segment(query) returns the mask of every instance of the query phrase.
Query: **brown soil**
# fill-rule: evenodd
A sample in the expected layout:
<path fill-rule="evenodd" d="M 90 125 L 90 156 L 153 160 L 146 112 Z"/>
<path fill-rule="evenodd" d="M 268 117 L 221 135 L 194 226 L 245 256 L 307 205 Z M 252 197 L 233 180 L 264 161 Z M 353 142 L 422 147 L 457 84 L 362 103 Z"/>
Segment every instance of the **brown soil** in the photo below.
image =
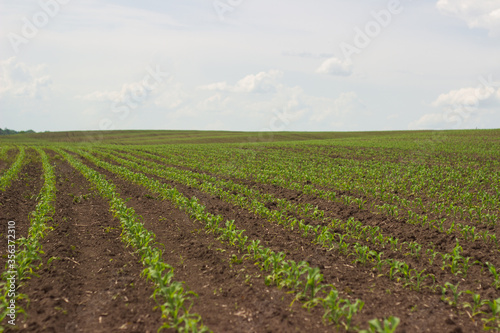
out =
<path fill-rule="evenodd" d="M 0 174 L 2 173 L 9 168 L 12 163 L 19 152 L 18 149 L 12 148 L 5 154 L 5 155 L 3 159 L 0 159 Z"/>
<path fill-rule="evenodd" d="M 89 186 L 88 181 L 65 162 L 56 161 L 57 191 L 56 211 L 53 223 L 54 230 L 49 232 L 42 242 L 44 252 L 42 269 L 38 271 L 39 277 L 35 277 L 25 283 L 18 291 L 29 296 L 30 302 L 27 308 L 27 318 L 19 314 L 16 328 L 23 332 L 155 332 L 162 323 L 160 310 L 153 310 L 156 305 L 151 297 L 153 289 L 150 283 L 139 275 L 143 268 L 130 248 L 126 248 L 120 237 L 120 224 L 110 213 L 108 203 L 97 195 Z M 46 265 L 48 258 L 57 257 L 50 265 Z M 8 326 L 6 332 L 17 331 Z"/>
<path fill-rule="evenodd" d="M 230 180 L 251 187 L 263 193 L 268 193 L 273 195 L 277 198 L 289 200 L 293 203 L 308 203 L 318 207 L 326 212 L 325 216 L 346 221 L 350 216 L 366 225 L 380 227 L 383 234 L 392 236 L 399 239 L 399 243 L 417 241 L 424 247 L 422 253 L 432 245 L 438 252 L 447 253 L 452 251 L 455 246 L 455 237 L 460 238 L 458 231 L 449 235 L 435 229 L 407 223 L 402 219 L 398 219 L 384 214 L 371 212 L 367 209 L 360 209 L 352 205 L 347 206 L 342 203 L 329 201 L 297 191 L 283 188 L 276 185 L 258 183 L 252 180 L 229 178 L 174 165 L 175 168 L 208 174 L 216 178 Z M 495 248 L 479 239 L 474 242 L 467 242 L 461 238 L 460 243 L 464 250 L 463 255 L 485 263 L 489 262 L 500 268 L 500 259 L 496 254 Z M 476 266 L 471 269 L 468 281 L 480 281 L 484 284 L 485 274 L 481 274 L 481 267 Z M 491 278 L 486 273 L 488 284 L 480 287 L 487 291 L 491 297 L 499 297 L 494 288 L 490 288 Z M 428 272 L 438 275 L 443 275 L 438 266 L 432 269 L 427 263 L 422 268 L 426 268 Z M 413 263 L 413 268 L 421 266 L 418 262 L 412 261 L 410 257 L 398 257 L 390 256 L 391 257 Z M 367 244 L 372 248 L 384 252 L 385 258 L 391 252 L 387 249 L 378 248 L 372 244 Z M 313 220 L 300 216 L 300 218 L 313 225 L 317 225 L 318 221 Z M 492 233 L 499 234 L 500 226 L 487 228 Z M 376 204 L 383 204 L 380 202 L 364 198 L 367 202 L 366 207 L 372 202 Z M 337 191 L 338 195 L 354 195 L 350 193 Z M 277 209 L 276 205 L 268 205 L 268 209 Z M 478 230 L 485 228 L 476 224 Z M 475 289 L 478 285 L 470 287 Z"/>
<path fill-rule="evenodd" d="M 341 256 L 334 252 L 328 252 L 296 233 L 286 230 L 275 224 L 270 223 L 247 211 L 226 203 L 219 199 L 183 185 L 163 180 L 163 182 L 171 184 L 188 197 L 195 196 L 204 204 L 209 212 L 223 215 L 225 219 L 234 219 L 238 228 L 245 230 L 250 239 L 261 239 L 263 243 L 275 251 L 284 251 L 288 258 L 296 261 L 307 260 L 310 264 L 321 268 L 326 283 L 332 283 L 348 298 L 360 298 L 366 303 L 362 313 L 354 318 L 355 325 L 365 325 L 368 320 L 393 315 L 401 318 L 400 332 L 472 332 L 481 331 L 481 323 L 471 321 L 465 313 L 459 312 L 440 300 L 440 295 L 427 289 L 418 292 L 404 288 L 401 284 L 390 280 L 385 276 L 379 276 L 368 266 L 351 264 L 352 259 Z M 127 196 L 135 197 L 136 201 L 131 200 L 130 204 L 135 208 L 144 207 L 143 215 L 150 207 L 156 205 L 156 200 L 143 200 L 144 192 L 128 182 L 119 180 L 99 167 L 98 171 L 105 174 L 118 184 Z M 202 230 L 198 230 L 188 238 L 192 249 L 205 237 Z M 155 220 L 165 216 L 165 210 L 150 209 L 150 217 Z M 460 279 L 443 271 L 443 279 L 455 283 Z M 195 290 L 199 290 L 193 277 L 186 275 L 189 286 Z M 209 323 L 212 314 L 200 310 L 205 322 Z M 210 262 L 210 256 L 202 253 L 203 263 Z M 421 262 L 416 268 L 425 269 L 425 262 Z M 223 316 L 227 321 L 229 317 L 226 312 Z M 161 233 L 162 228 L 158 228 L 155 232 Z M 212 261 L 213 266 L 222 264 Z M 262 327 L 256 326 L 257 331 L 261 331 Z M 276 330 L 283 328 L 283 322 Z M 185 224 L 190 223 L 185 216 Z M 411 238 L 410 233 L 403 237 Z M 223 269 L 225 276 L 230 274 Z M 321 321 L 318 313 L 317 322 Z M 404 234 L 404 227 L 400 230 Z M 264 289 L 260 293 L 267 293 Z M 339 207 L 330 207 L 334 210 Z"/>
<path fill-rule="evenodd" d="M 439 231 L 434 228 L 429 228 L 407 223 L 402 219 L 397 219 L 393 217 L 378 213 L 374 213 L 367 209 L 360 209 L 352 205 L 347 206 L 342 203 L 334 202 L 311 196 L 299 191 L 285 189 L 278 186 L 262 184 L 248 180 L 230 179 L 236 183 L 246 185 L 263 193 L 268 193 L 273 195 L 277 198 L 289 200 L 293 203 L 308 203 L 313 205 L 326 212 L 325 217 L 328 217 L 345 221 L 351 217 L 361 222 L 365 225 L 376 226 L 380 227 L 382 233 L 399 239 L 399 243 L 416 241 L 423 245 L 425 250 L 431 244 L 435 245 L 435 250 L 445 253 L 452 251 L 456 244 L 455 239 L 458 235 L 458 233 L 447 234 Z M 470 256 L 476 260 L 493 263 L 498 267 L 500 266 L 500 259 L 497 255 L 497 251 L 489 244 L 485 244 L 481 239 L 471 243 L 461 239 L 460 244 L 464 250 L 464 255 Z M 315 225 L 319 224 L 317 220 L 309 220 L 311 224 Z M 491 227 L 490 229 L 493 233 L 498 234 Z"/>
<path fill-rule="evenodd" d="M 115 184 L 123 197 L 130 198 L 126 205 L 134 208 L 137 213 L 143 217 L 146 228 L 156 234 L 156 240 L 165 246 L 163 260 L 175 268 L 175 279 L 186 282 L 187 287 L 198 294 L 191 311 L 201 315 L 205 324 L 215 332 L 302 332 L 306 331 L 319 332 L 335 330 L 331 327 L 326 327 L 321 324 L 322 311 L 318 308 L 309 312 L 297 302 L 290 308 L 294 295 L 274 287 L 266 286 L 263 277 L 265 273 L 259 270 L 253 263 L 247 262 L 231 265 L 230 259 L 232 255 L 242 256 L 231 247 L 218 241 L 213 235 L 207 235 L 200 223 L 190 220 L 188 216 L 168 202 L 157 200 L 157 196 L 138 186 L 125 181 L 102 169 L 83 160 L 83 162 L 99 171 Z"/>
<path fill-rule="evenodd" d="M 0 191 L 0 268 L 3 273 L 6 261 L 8 238 L 7 233 L 9 221 L 15 221 L 15 233 L 16 239 L 27 236 L 30 224 L 29 215 L 36 208 L 36 197 L 39 193 L 44 181 L 42 176 L 43 172 L 41 162 L 36 159 L 36 152 L 30 150 L 26 151 L 27 159 L 33 161 L 23 167 L 20 171 L 16 180 L 12 181 L 11 185 L 4 191 Z"/>
<path fill-rule="evenodd" d="M 278 198 L 290 200 L 295 203 L 309 203 L 325 211 L 327 217 L 345 220 L 352 217 L 366 225 L 378 226 L 385 235 L 390 235 L 399 239 L 401 243 L 415 241 L 419 242 L 425 248 L 434 247 L 437 251 L 445 253 L 452 251 L 455 245 L 455 238 L 459 239 L 464 251 L 463 256 L 469 256 L 484 263 L 488 262 L 493 263 L 496 267 L 500 267 L 500 258 L 491 243 L 487 243 L 481 238 L 473 242 L 465 241 L 459 231 L 455 231 L 449 235 L 434 228 L 423 227 L 419 224 L 413 225 L 405 222 L 405 218 L 395 218 L 379 212 L 372 212 L 368 209 L 359 209 L 353 205 L 347 206 L 342 203 L 325 200 L 293 190 L 286 189 L 276 185 L 264 184 L 249 180 L 230 178 L 181 166 L 164 164 L 172 167 L 207 174 L 216 178 L 230 180 L 256 189 L 263 193 L 269 193 Z M 369 198 L 345 191 L 317 186 L 321 189 L 335 191 L 338 196 L 343 195 L 362 198 L 368 202 L 364 206 L 381 205 L 385 203 L 377 199 Z M 453 219 L 453 221 L 474 226 L 477 232 L 485 230 L 496 235 L 500 234 L 500 225 L 494 226 L 488 226 L 468 221 L 460 221 Z M 430 219 L 440 219 L 446 216 L 426 213 Z M 444 224 L 445 229 L 449 228 L 452 222 L 449 218 Z M 473 267 L 479 276 L 481 267 Z M 426 198 L 424 204 L 433 200 Z M 413 209 L 416 213 L 423 213 L 422 211 Z M 309 222 L 313 224 L 319 224 L 315 221 Z M 157 164 L 161 162 L 154 160 Z M 267 208 L 277 208 L 271 206 Z"/>

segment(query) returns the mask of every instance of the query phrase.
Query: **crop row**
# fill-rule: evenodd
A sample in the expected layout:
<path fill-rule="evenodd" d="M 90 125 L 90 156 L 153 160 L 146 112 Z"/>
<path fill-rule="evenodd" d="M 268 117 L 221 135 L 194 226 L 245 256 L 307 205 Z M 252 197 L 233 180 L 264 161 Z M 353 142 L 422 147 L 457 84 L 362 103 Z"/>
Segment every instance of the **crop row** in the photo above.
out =
<path fill-rule="evenodd" d="M 322 285 L 323 276 L 318 268 L 312 268 L 305 262 L 296 263 L 292 260 L 285 260 L 284 252 L 276 253 L 268 248 L 261 246 L 259 240 L 249 241 L 247 236 L 243 236 L 244 230 L 235 229 L 234 221 L 228 221 L 222 226 L 222 216 L 205 212 L 205 207 L 199 203 L 196 198 L 187 199 L 176 189 L 145 176 L 141 173 L 135 173 L 124 167 L 113 165 L 100 160 L 85 152 L 80 151 L 79 154 L 90 160 L 97 165 L 117 174 L 125 179 L 146 187 L 151 191 L 174 203 L 178 208 L 185 211 L 193 218 L 205 224 L 206 231 L 219 235 L 219 239 L 228 241 L 230 245 L 236 246 L 240 251 L 246 252 L 247 258 L 252 259 L 271 274 L 266 276 L 266 283 L 288 288 L 296 292 L 296 299 L 304 301 L 304 306 L 309 307 L 321 305 L 325 308 L 324 319 L 337 324 L 342 323 L 348 330 L 353 315 L 362 308 L 363 304 L 361 300 L 351 301 L 340 298 L 336 289 L 331 285 Z"/>
<path fill-rule="evenodd" d="M 376 201 L 372 201 L 372 209 L 379 213 L 381 212 L 410 224 L 417 224 L 428 228 L 435 229 L 442 233 L 452 234 L 461 239 L 474 241 L 479 240 L 489 244 L 492 243 L 500 248 L 500 243 L 495 234 L 485 229 L 481 230 L 478 226 L 473 226 L 455 221 L 447 222 L 447 218 L 431 218 L 427 215 L 416 212 L 423 202 L 420 197 L 412 201 L 417 203 L 417 209 L 413 207 L 410 201 L 405 199 L 398 205 L 392 204 L 382 201 L 388 197 L 381 197 L 378 206 Z M 208 160 L 204 158 L 204 162 L 200 169 L 224 176 L 230 176 L 239 179 L 250 179 L 265 184 L 271 184 L 290 189 L 299 191 L 328 200 L 347 205 L 354 205 L 360 209 L 366 208 L 367 204 L 367 196 L 363 195 L 358 197 L 346 194 L 339 195 L 337 192 L 326 189 L 320 189 L 309 183 L 312 177 L 307 178 L 306 181 L 294 181 L 293 172 L 286 172 L 286 169 L 278 171 L 274 174 L 266 174 L 267 170 L 260 173 L 246 173 L 245 170 L 236 172 L 231 166 L 227 166 L 226 171 L 224 165 L 212 163 Z M 437 203 L 438 209 L 442 214 L 457 211 L 463 212 L 463 209 L 451 203 L 448 207 L 444 207 L 444 203 Z M 474 208 L 468 212 L 473 215 L 477 211 L 478 216 L 484 216 L 482 208 Z M 492 223 L 496 225 L 496 213 L 486 214 Z M 156 158 L 159 156 L 143 153 L 145 152 L 133 152 L 148 158 Z M 170 154 L 166 161 L 171 163 L 174 158 Z M 367 187 L 366 192 L 377 192 L 373 188 Z M 194 164 L 188 164 L 189 167 L 195 168 L 199 163 Z M 399 198 L 399 197 L 391 193 L 391 198 Z M 380 193 L 384 193 L 383 189 Z"/>
<path fill-rule="evenodd" d="M 0 332 L 4 329 L 1 324 L 7 316 L 8 318 L 15 319 L 15 313 L 25 313 L 19 304 L 19 300 L 28 298 L 28 296 L 18 293 L 17 290 L 24 280 L 29 279 L 42 264 L 41 257 L 43 253 L 40 241 L 51 227 L 47 226 L 47 222 L 51 221 L 54 210 L 53 204 L 56 198 L 55 177 L 53 168 L 49 161 L 48 157 L 42 149 L 35 148 L 41 157 L 44 173 L 44 184 L 38 196 L 38 202 L 36 208 L 30 215 L 30 225 L 27 237 L 16 238 L 15 230 L 15 226 L 9 223 L 7 232 L 9 243 L 7 251 L 7 259 L 5 270 L 2 274 L 2 278 L 0 283 Z M 24 154 L 24 150 L 22 147 L 20 154 Z M 49 265 L 53 258 L 48 261 Z"/>
<path fill-rule="evenodd" d="M 125 202 L 115 190 L 115 186 L 99 173 L 85 165 L 67 153 L 58 149 L 53 150 L 62 155 L 72 166 L 83 174 L 96 188 L 102 197 L 108 200 L 110 205 L 110 211 L 119 219 L 122 229 L 122 240 L 128 245 L 133 247 L 141 258 L 141 262 L 145 267 L 142 274 L 154 283 L 156 288 L 153 293 L 153 297 L 158 304 L 166 321 L 161 328 L 173 328 L 181 332 L 203 332 L 209 329 L 202 324 L 201 317 L 197 314 L 189 312 L 192 303 L 191 296 L 197 294 L 186 290 L 182 282 L 174 281 L 174 270 L 172 266 L 162 261 L 162 251 L 155 244 L 155 235 L 144 227 L 134 209 L 126 206 Z"/>
<path fill-rule="evenodd" d="M 268 150 L 260 151 L 257 158 L 235 149 L 214 151 L 209 149 L 204 152 L 190 149 L 188 157 L 183 152 L 150 148 L 146 150 L 168 156 L 170 162 L 202 170 L 214 169 L 219 174 L 242 179 L 251 178 L 259 182 L 280 184 L 275 182 L 288 181 L 289 184 L 306 182 L 378 199 L 390 204 L 400 204 L 402 210 L 418 208 L 424 214 L 433 213 L 439 216 L 445 212 L 453 217 L 474 219 L 478 222 L 495 223 L 498 219 L 499 198 L 500 192 L 498 175 L 494 176 L 484 172 L 478 175 L 478 171 L 471 168 L 465 175 L 450 167 L 443 169 L 436 166 L 428 167 L 415 164 L 403 165 L 395 163 L 373 162 L 360 162 L 356 160 L 323 158 L 317 154 L 294 153 L 289 151 Z M 488 189 L 478 188 L 472 185 L 483 184 Z M 458 183 L 467 180 L 469 185 Z"/>
<path fill-rule="evenodd" d="M 7 146 L 2 146 L 4 147 L 0 147 L 0 160 L 6 159 L 5 158 L 6 156 L 11 147 Z"/>
<path fill-rule="evenodd" d="M 369 226 L 350 218 L 344 222 L 338 219 L 325 218 L 325 211 L 307 203 L 303 204 L 292 203 L 288 200 L 275 198 L 272 194 L 263 194 L 256 190 L 229 180 L 218 180 L 214 177 L 189 171 L 166 167 L 143 159 L 127 156 L 132 162 L 120 158 L 108 153 L 99 153 L 104 156 L 115 160 L 130 167 L 200 189 L 233 204 L 249 210 L 262 217 L 277 223 L 285 225 L 292 229 L 297 228 L 306 235 L 311 233 L 316 235 L 315 241 L 326 247 L 335 247 L 346 255 L 350 245 L 348 240 L 364 240 L 384 248 L 389 247 L 394 251 L 403 251 L 404 246 L 408 255 L 420 258 L 425 252 L 431 265 L 438 255 L 442 258 L 442 269 L 449 268 L 454 275 L 460 274 L 466 276 L 470 267 L 475 264 L 481 264 L 489 269 L 494 279 L 493 285 L 500 289 L 500 281 L 495 266 L 490 263 L 484 264 L 469 257 L 462 257 L 463 250 L 458 243 L 452 253 L 441 253 L 432 249 L 425 250 L 422 245 L 415 241 L 399 243 L 398 239 L 391 236 L 385 236 L 378 227 Z M 353 246 L 358 249 L 357 253 L 365 258 L 369 253 L 379 259 L 382 255 L 357 242 Z M 320 225 L 313 226 L 286 213 L 291 213 L 317 220 Z M 394 267 L 408 267 L 408 265 L 399 261 L 389 263 Z M 274 203 L 279 210 L 271 210 L 265 206 L 270 203 Z M 384 262 L 378 261 L 377 266 L 381 267 Z M 332 231 L 341 229 L 342 234 Z M 366 263 L 364 258 L 359 260 Z M 114 153 L 121 156 L 125 154 Z M 420 288 L 418 283 L 415 288 Z M 417 276 L 427 276 L 421 274 Z"/>
<path fill-rule="evenodd" d="M 3 191 L 10 185 L 12 180 L 16 178 L 23 164 L 23 163 L 25 156 L 25 150 L 23 146 L 19 147 L 19 152 L 15 161 L 14 162 L 6 172 L 2 175 L 1 174 L 0 183 L 0 190 Z"/>
<path fill-rule="evenodd" d="M 378 227 L 363 226 L 357 221 L 349 219 L 345 224 L 338 220 L 332 221 L 327 227 L 306 225 L 302 221 L 289 217 L 282 213 L 268 209 L 263 203 L 256 200 L 273 201 L 278 202 L 278 207 L 285 207 L 290 211 L 300 212 L 302 207 L 283 200 L 277 200 L 268 194 L 261 195 L 254 190 L 241 185 L 235 184 L 230 181 L 217 181 L 211 176 L 162 167 L 159 165 L 129 156 L 129 158 L 148 166 L 143 168 L 134 162 L 126 161 L 108 154 L 102 154 L 119 162 L 144 172 L 153 174 L 201 189 L 207 192 L 220 197 L 224 200 L 248 209 L 263 217 L 293 229 L 295 225 L 307 235 L 311 230 L 316 234 L 315 241 L 327 247 L 335 246 L 347 255 L 357 257 L 353 262 L 365 263 L 369 260 L 374 261 L 374 264 L 380 272 L 383 266 L 387 264 L 389 278 L 394 279 L 399 272 L 404 283 L 419 291 L 423 281 L 429 277 L 434 280 L 434 276 L 410 268 L 408 264 L 394 259 L 382 259 L 382 253 L 372 250 L 367 246 L 356 243 L 352 246 L 350 254 L 347 239 L 359 239 L 372 237 L 373 243 L 377 242 L 381 245 L 389 243 L 397 245 L 397 239 L 381 235 Z M 427 251 L 432 263 L 438 254 L 442 257 L 442 269 L 448 268 L 454 275 L 461 274 L 465 277 L 469 268 L 474 264 L 479 264 L 468 257 L 461 256 L 463 251 L 458 242 L 451 253 L 443 254 L 431 249 Z M 415 242 L 407 244 L 409 254 L 418 257 L 422 246 Z M 305 212 L 311 211 L 313 213 L 308 217 L 319 218 L 324 222 L 324 212 L 315 208 L 313 212 L 310 206 L 305 206 Z M 495 279 L 493 283 L 495 287 L 499 288 L 499 277 L 494 266 L 488 263 L 484 266 L 489 269 Z M 225 191 L 207 182 L 202 185 L 192 178 L 193 177 L 211 181 L 226 189 Z M 451 284 L 447 282 L 442 285 L 434 285 L 435 290 L 440 288 L 446 292 Z M 342 228 L 343 234 L 334 233 L 331 228 L 338 228 Z M 247 197 L 228 193 L 233 193 L 237 192 L 245 194 Z M 491 305 L 496 301 L 484 301 Z M 478 297 L 478 294 L 471 293 L 473 297 Z"/>

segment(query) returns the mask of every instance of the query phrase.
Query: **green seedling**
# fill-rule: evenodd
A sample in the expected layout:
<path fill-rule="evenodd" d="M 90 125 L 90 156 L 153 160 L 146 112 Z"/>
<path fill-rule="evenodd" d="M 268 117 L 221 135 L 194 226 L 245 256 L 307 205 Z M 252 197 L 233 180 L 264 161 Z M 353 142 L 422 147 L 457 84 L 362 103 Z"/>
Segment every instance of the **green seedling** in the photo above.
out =
<path fill-rule="evenodd" d="M 400 322 L 400 319 L 396 317 L 390 316 L 390 317 L 381 321 L 378 319 L 373 319 L 368 322 L 369 324 L 369 329 L 367 330 L 361 330 L 357 333 L 392 333 L 396 332 L 396 330 Z"/>
<path fill-rule="evenodd" d="M 490 272 L 493 276 L 494 277 L 494 281 L 492 285 L 497 289 L 500 289 L 500 271 L 497 271 L 496 267 L 492 264 L 488 262 L 486 262 L 486 264 Z"/>
<path fill-rule="evenodd" d="M 480 294 L 477 294 L 471 291 L 472 290 L 467 290 L 466 293 L 471 295 L 472 297 L 473 302 L 472 303 L 464 302 L 463 305 L 464 308 L 470 308 L 472 312 L 471 316 L 473 317 L 477 315 L 484 313 L 480 310 L 482 306 L 486 304 L 486 301 L 482 301 L 481 298 Z"/>
<path fill-rule="evenodd" d="M 484 318 L 482 319 L 484 323 L 484 329 L 487 330 L 499 330 L 500 328 L 500 298 L 497 298 L 499 299 L 484 302 L 488 305 L 488 306 L 491 311 L 491 316 L 488 318 Z"/>
<path fill-rule="evenodd" d="M 458 303 L 458 299 L 462 293 L 462 291 L 459 291 L 458 288 L 459 283 L 456 284 L 458 285 L 454 285 L 448 282 L 446 282 L 444 286 L 441 286 L 442 292 L 441 300 L 446 301 L 449 305 L 453 307 L 457 307 Z M 447 297 L 446 296 L 448 290 L 451 291 L 453 298 Z"/>

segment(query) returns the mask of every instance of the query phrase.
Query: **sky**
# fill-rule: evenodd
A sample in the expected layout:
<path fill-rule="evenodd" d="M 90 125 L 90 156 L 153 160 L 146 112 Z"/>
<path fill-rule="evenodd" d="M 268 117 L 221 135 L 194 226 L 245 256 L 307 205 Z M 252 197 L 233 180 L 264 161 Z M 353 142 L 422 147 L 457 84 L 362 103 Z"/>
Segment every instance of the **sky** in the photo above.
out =
<path fill-rule="evenodd" d="M 357 131 L 435 129 L 500 128 L 500 0 L 247 0 L 184 0 L 180 1 L 142 0 L 79 1 L 75 0 L 0 0 L 0 127 L 21 130 L 50 131 L 128 129 L 221 130 L 250 131 Z"/>

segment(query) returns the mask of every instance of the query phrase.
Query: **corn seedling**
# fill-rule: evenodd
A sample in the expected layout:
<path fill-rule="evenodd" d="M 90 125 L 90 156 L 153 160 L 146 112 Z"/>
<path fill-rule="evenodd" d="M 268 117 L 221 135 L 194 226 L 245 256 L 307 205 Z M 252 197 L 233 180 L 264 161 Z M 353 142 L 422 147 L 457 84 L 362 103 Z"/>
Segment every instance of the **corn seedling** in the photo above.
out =
<path fill-rule="evenodd" d="M 369 329 L 367 330 L 361 330 L 357 333 L 392 333 L 396 332 L 396 330 L 400 322 L 400 319 L 396 317 L 390 316 L 390 317 L 381 321 L 378 319 L 374 319 L 369 321 Z"/>
<path fill-rule="evenodd" d="M 483 313 L 480 309 L 488 302 L 481 300 L 480 294 L 477 294 L 471 291 L 472 290 L 467 290 L 466 293 L 472 296 L 472 303 L 464 302 L 463 305 L 464 308 L 470 308 L 472 312 L 471 316 L 473 317 L 475 316 Z"/>

